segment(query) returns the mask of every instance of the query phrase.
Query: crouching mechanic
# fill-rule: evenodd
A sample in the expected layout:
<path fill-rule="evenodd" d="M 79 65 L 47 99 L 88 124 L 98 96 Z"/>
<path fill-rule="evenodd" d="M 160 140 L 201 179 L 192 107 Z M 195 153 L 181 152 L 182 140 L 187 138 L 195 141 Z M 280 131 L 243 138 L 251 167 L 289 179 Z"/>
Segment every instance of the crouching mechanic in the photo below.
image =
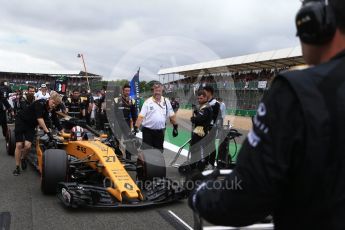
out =
<path fill-rule="evenodd" d="M 29 151 L 35 135 L 35 129 L 38 124 L 48 136 L 52 139 L 52 135 L 49 130 L 45 121 L 52 121 L 56 128 L 60 131 L 63 130 L 55 112 L 56 106 L 60 104 L 62 100 L 61 96 L 56 92 L 52 91 L 48 100 L 42 99 L 36 101 L 18 113 L 15 122 L 15 136 L 16 140 L 15 159 L 16 167 L 14 171 L 13 170 L 13 175 L 18 176 L 20 173 L 20 164 L 23 170 L 25 170 L 27 165 L 26 164 L 26 155 Z"/>
<path fill-rule="evenodd" d="M 143 149 L 154 148 L 159 150 L 163 153 L 164 149 L 163 145 L 166 125 L 166 119 L 170 117 L 170 121 L 173 125 L 173 137 L 178 136 L 178 126 L 176 122 L 176 116 L 171 105 L 170 101 L 166 98 L 162 96 L 163 90 L 163 85 L 159 82 L 155 82 L 151 88 L 153 96 L 145 101 L 139 114 L 138 118 L 134 127 L 134 133 L 138 132 L 138 128 L 142 123 L 143 145 Z"/>
<path fill-rule="evenodd" d="M 310 68 L 281 73 L 276 77 L 270 89 L 258 107 L 257 114 L 253 119 L 253 128 L 249 133 L 238 156 L 236 168 L 221 183 L 216 186 L 214 181 L 203 182 L 190 197 L 189 203 L 193 210 L 206 220 L 214 224 L 221 225 L 240 226 L 249 225 L 259 221 L 269 214 L 273 215 L 275 229 L 345 229 L 345 132 L 345 123 L 344 118 L 345 102 L 345 0 L 330 0 L 328 1 L 305 1 L 296 16 L 297 34 L 300 38 L 303 56 L 307 64 L 312 65 Z"/>

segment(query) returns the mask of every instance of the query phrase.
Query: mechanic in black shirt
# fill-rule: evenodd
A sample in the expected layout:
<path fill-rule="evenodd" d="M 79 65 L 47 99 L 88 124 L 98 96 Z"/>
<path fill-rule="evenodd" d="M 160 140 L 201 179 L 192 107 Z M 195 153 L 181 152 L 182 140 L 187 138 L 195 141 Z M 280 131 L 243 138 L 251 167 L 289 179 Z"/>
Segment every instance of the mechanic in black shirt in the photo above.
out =
<path fill-rule="evenodd" d="M 30 149 L 35 135 L 35 129 L 38 124 L 48 136 L 52 139 L 52 135 L 49 130 L 45 121 L 51 120 L 57 129 L 61 132 L 62 128 L 58 118 L 55 112 L 55 107 L 61 103 L 62 99 L 60 95 L 56 91 L 51 91 L 49 100 L 42 99 L 35 101 L 29 106 L 17 114 L 15 122 L 15 134 L 16 144 L 15 155 L 16 169 L 12 172 L 17 177 L 20 173 L 20 164 L 21 164 L 23 171 L 26 167 L 26 161 L 25 159 L 26 155 Z"/>
<path fill-rule="evenodd" d="M 105 129 L 105 128 L 104 124 L 108 122 L 107 117 L 106 110 L 106 106 L 105 97 L 106 93 L 104 89 L 101 90 L 97 92 L 97 96 L 99 96 L 99 98 L 95 100 L 96 110 L 96 129 L 99 130 L 104 131 Z"/>
<path fill-rule="evenodd" d="M 0 124 L 2 128 L 2 131 L 3 135 L 7 141 L 8 136 L 8 132 L 7 117 L 7 111 L 9 111 L 14 117 L 14 112 L 6 97 L 6 92 L 1 90 L 4 90 L 4 88 L 0 88 Z"/>
<path fill-rule="evenodd" d="M 171 100 L 171 105 L 175 114 L 176 114 L 180 106 L 179 102 L 175 99 L 177 98 L 172 97 Z"/>
<path fill-rule="evenodd" d="M 121 97 L 118 97 L 114 98 L 114 103 L 115 121 L 117 125 L 118 130 L 114 129 L 115 133 L 117 144 L 119 144 L 119 138 L 123 137 L 126 139 L 128 138 L 130 133 L 131 127 L 131 119 L 134 125 L 137 119 L 137 111 L 136 104 L 135 100 L 129 97 L 130 91 L 131 88 L 129 84 L 125 84 L 122 88 L 122 93 Z M 131 159 L 131 153 L 126 150 L 126 159 Z"/>
<path fill-rule="evenodd" d="M 32 86 L 28 86 L 27 93 L 24 95 L 20 95 L 19 99 L 18 100 L 17 112 L 18 112 L 24 109 L 34 102 L 35 98 L 34 93 L 35 95 L 35 88 Z"/>
<path fill-rule="evenodd" d="M 90 127 L 91 125 L 91 116 L 94 100 L 91 93 L 86 90 L 87 89 L 82 89 L 81 92 L 81 97 L 80 97 L 82 102 L 85 106 L 85 116 L 86 122 Z"/>
<path fill-rule="evenodd" d="M 129 96 L 131 87 L 127 84 L 125 84 L 122 88 L 122 93 L 121 97 L 118 97 L 114 98 L 114 106 L 115 112 L 119 112 L 120 113 L 115 115 L 122 115 L 116 117 L 122 118 L 124 119 L 126 124 L 128 128 L 130 128 L 131 120 L 132 118 L 132 122 L 134 125 L 137 119 L 137 111 L 136 104 L 135 100 L 130 98 Z"/>
<path fill-rule="evenodd" d="M 232 173 L 228 175 L 222 183 L 222 189 L 216 189 L 213 181 L 204 181 L 189 198 L 189 205 L 201 216 L 213 224 L 221 225 L 242 226 L 252 224 L 260 220 L 269 214 L 273 215 L 275 229 L 345 229 L 345 144 L 345 123 L 344 119 L 345 101 L 345 0 L 330 0 L 328 1 L 312 1 L 304 2 L 296 17 L 297 34 L 301 42 L 303 56 L 307 64 L 314 66 L 303 70 L 297 70 L 279 74 L 274 81 L 269 91 L 264 97 L 258 107 L 257 114 L 253 119 L 253 128 L 249 133 L 238 156 L 237 165 Z"/>
<path fill-rule="evenodd" d="M 8 99 L 9 98 L 9 94 L 13 92 L 12 91 L 11 89 L 7 84 L 9 83 L 5 81 L 0 81 L 0 91 L 2 94 L 1 96 L 4 98 Z"/>
<path fill-rule="evenodd" d="M 209 142 L 208 138 L 208 134 L 210 129 L 213 116 L 212 109 L 208 103 L 208 99 L 204 90 L 199 90 L 197 95 L 198 95 L 199 108 L 193 111 L 193 116 L 191 117 L 191 121 L 193 125 L 192 137 L 190 145 L 191 145 L 191 166 L 190 164 L 191 169 L 197 169 L 201 171 L 206 167 L 204 152 L 204 148 L 208 143 L 202 142 L 203 139 L 208 142 Z"/>
<path fill-rule="evenodd" d="M 80 93 L 78 89 L 74 89 L 72 93 L 72 95 L 70 98 L 69 97 L 65 103 L 67 114 L 71 117 L 81 119 L 85 119 L 86 115 L 85 103 L 82 100 L 80 96 Z"/>
<path fill-rule="evenodd" d="M 215 165 L 216 152 L 214 148 L 214 141 L 217 137 L 219 124 L 218 124 L 220 116 L 220 103 L 213 97 L 214 93 L 214 89 L 211 85 L 207 85 L 203 87 L 208 99 L 208 104 L 211 106 L 213 115 L 210 128 L 210 133 L 208 134 L 214 138 L 211 139 L 212 143 L 213 144 L 208 145 L 208 149 L 205 149 L 205 154 L 207 155 L 206 160 L 210 165 L 213 168 Z"/>

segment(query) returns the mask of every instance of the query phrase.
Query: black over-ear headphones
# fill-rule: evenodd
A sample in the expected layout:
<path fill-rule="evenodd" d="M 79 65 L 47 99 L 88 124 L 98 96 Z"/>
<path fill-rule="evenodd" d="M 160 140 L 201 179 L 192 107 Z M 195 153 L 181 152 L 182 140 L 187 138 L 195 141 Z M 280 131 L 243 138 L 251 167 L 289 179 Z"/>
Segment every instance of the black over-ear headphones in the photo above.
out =
<path fill-rule="evenodd" d="M 334 14 L 332 8 L 328 5 L 328 0 L 315 1 L 304 1 L 301 9 L 297 12 L 295 21 L 297 30 L 297 35 L 303 43 L 311 44 L 316 45 L 320 45 L 326 43 L 332 39 L 336 30 L 336 22 Z"/>

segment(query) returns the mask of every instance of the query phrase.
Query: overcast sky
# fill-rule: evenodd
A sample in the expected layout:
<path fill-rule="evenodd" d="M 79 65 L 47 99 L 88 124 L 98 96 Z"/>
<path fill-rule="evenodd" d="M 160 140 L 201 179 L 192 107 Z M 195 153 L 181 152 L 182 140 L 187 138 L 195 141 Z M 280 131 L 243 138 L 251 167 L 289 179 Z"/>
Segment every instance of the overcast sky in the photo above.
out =
<path fill-rule="evenodd" d="M 137 69 L 141 67 L 140 78 L 145 80 L 158 79 L 157 73 L 159 69 L 248 54 L 263 51 L 291 47 L 299 45 L 298 40 L 295 36 L 294 16 L 301 4 L 299 0 L 207 0 L 120 0 L 60 0 L 56 1 L 42 0 L 21 1 L 17 0 L 0 0 L 0 71 L 6 70 L 17 71 L 38 71 L 83 70 L 82 61 L 76 57 L 78 53 L 83 53 L 88 71 L 94 73 L 103 75 L 106 80 L 115 79 L 131 79 Z"/>

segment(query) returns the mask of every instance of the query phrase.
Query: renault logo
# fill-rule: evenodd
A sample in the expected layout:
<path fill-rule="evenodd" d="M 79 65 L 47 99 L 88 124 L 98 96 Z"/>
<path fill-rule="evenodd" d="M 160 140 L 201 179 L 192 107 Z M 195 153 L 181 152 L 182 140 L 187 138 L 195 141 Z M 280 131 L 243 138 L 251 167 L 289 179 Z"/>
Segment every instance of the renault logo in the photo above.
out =
<path fill-rule="evenodd" d="M 128 183 L 125 183 L 124 187 L 129 190 L 133 190 L 133 186 Z"/>

